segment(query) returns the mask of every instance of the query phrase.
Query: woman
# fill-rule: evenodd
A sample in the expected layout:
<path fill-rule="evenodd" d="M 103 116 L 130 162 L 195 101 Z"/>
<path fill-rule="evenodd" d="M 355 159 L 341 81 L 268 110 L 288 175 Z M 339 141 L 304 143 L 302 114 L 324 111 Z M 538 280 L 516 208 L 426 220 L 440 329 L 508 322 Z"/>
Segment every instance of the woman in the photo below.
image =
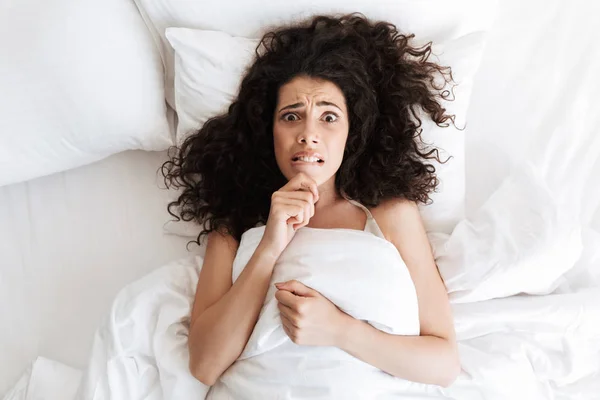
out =
<path fill-rule="evenodd" d="M 420 140 L 421 122 L 416 113 L 422 109 L 441 127 L 454 120 L 435 99 L 449 97 L 445 85 L 453 80 L 449 69 L 428 61 L 432 43 L 417 49 L 408 43 L 413 36 L 401 35 L 392 24 L 370 21 L 358 14 L 335 18 L 323 16 L 264 35 L 254 61 L 242 81 L 239 94 L 226 113 L 212 119 L 187 139 L 163 169 L 167 183 L 184 189 L 178 200 L 170 205 L 182 219 L 199 221 L 204 228 L 197 240 L 207 234 L 208 241 L 192 313 L 189 337 L 190 371 L 199 381 L 213 386 L 209 398 L 237 398 L 234 380 L 222 381 L 237 370 L 253 371 L 250 381 L 277 386 L 270 394 L 302 399 L 313 389 L 326 396 L 340 398 L 343 390 L 360 397 L 348 378 L 357 370 L 357 377 L 377 371 L 368 382 L 374 391 L 379 379 L 404 380 L 448 387 L 461 371 L 447 292 L 436 267 L 417 205 L 428 201 L 438 182 L 429 159 L 437 158 L 436 150 L 424 150 Z M 365 290 L 342 271 L 338 279 L 354 286 L 362 298 L 357 307 L 372 300 L 387 312 L 419 318 L 404 334 L 389 333 L 368 318 L 356 318 L 316 289 L 297 279 L 276 282 L 275 271 L 295 270 L 288 251 L 308 255 L 325 254 L 315 265 L 308 266 L 316 282 L 327 267 L 329 251 L 322 248 L 360 231 L 366 232 L 356 244 L 391 245 L 392 251 L 376 264 L 388 264 L 383 271 L 409 271 L 409 289 L 401 290 L 393 272 L 374 276 L 375 266 L 351 266 L 359 280 L 375 278 L 375 285 L 393 285 L 386 295 L 399 301 L 391 305 L 377 288 Z M 278 328 L 287 336 L 266 350 L 241 357 L 271 300 L 278 307 Z M 344 383 L 327 378 L 328 368 L 297 382 L 298 373 L 303 374 L 330 356 L 348 379 Z M 255 236 L 247 262 L 235 271 L 234 262 L 245 240 Z M 380 250 L 365 246 L 375 259 Z M 355 301 L 342 294 L 339 303 Z M 327 382 L 311 385 L 323 375 Z M 302 238 L 302 248 L 291 249 Z M 343 247 L 339 254 L 355 250 Z M 357 253 L 343 262 L 352 263 Z M 443 76 L 443 86 L 435 84 Z M 268 335 L 255 342 L 264 343 Z"/>

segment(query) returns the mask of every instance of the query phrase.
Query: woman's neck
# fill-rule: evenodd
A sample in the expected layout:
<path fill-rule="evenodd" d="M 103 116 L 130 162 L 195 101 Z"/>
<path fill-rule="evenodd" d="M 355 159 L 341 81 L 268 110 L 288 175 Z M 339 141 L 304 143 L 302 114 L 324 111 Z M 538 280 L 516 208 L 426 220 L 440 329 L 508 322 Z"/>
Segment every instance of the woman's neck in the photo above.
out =
<path fill-rule="evenodd" d="M 335 204 L 343 198 L 337 191 L 335 186 L 335 182 L 332 180 L 325 183 L 318 187 L 319 199 L 315 205 L 315 210 L 319 210 L 326 209 Z"/>

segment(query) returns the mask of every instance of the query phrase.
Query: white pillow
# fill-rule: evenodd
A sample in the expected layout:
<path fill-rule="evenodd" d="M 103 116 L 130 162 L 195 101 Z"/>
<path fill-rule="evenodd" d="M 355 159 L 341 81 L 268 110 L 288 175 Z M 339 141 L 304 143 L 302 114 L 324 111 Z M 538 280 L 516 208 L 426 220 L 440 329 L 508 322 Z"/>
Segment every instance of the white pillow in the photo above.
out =
<path fill-rule="evenodd" d="M 455 89 L 457 100 L 449 105 L 448 110 L 457 115 L 457 126 L 464 126 L 474 76 L 478 68 L 483 48 L 485 33 L 491 28 L 495 15 L 497 0 L 427 0 L 326 0 L 318 2 L 313 0 L 279 1 L 266 2 L 262 0 L 207 0 L 203 1 L 175 0 L 134 0 L 161 50 L 165 67 L 165 93 L 168 102 L 178 113 L 185 123 L 190 123 L 192 118 L 204 118 L 200 115 L 190 112 L 187 94 L 178 93 L 180 109 L 176 106 L 174 51 L 166 38 L 166 28 L 177 27 L 219 31 L 238 37 L 259 38 L 269 29 L 310 15 L 321 14 L 360 12 L 373 20 L 386 20 L 396 25 L 404 33 L 416 33 L 416 45 L 431 41 L 444 47 L 445 54 L 440 55 L 440 59 L 455 68 L 455 78 L 461 85 Z M 424 138 L 445 150 L 441 155 L 442 161 L 448 153 L 454 157 L 447 165 L 437 165 L 441 184 L 438 192 L 432 196 L 434 204 L 420 208 L 428 231 L 449 232 L 464 215 L 465 196 L 464 145 L 464 131 L 431 129 L 425 126 Z M 182 82 L 198 87 L 195 79 L 212 79 L 206 76 L 198 76 L 191 81 L 178 78 Z M 196 43 L 200 47 L 207 48 L 211 43 Z M 186 56 L 186 64 L 193 61 Z M 185 131 L 185 126 L 178 131 Z"/>
<path fill-rule="evenodd" d="M 86 164 L 128 149 L 160 150 L 168 147 L 172 142 L 166 115 L 163 70 L 160 55 L 135 5 L 125 0 L 58 0 L 54 1 L 21 0 L 11 3 L 0 15 L 0 185 L 21 181 Z"/>
<path fill-rule="evenodd" d="M 177 140 L 180 144 L 187 135 L 201 127 L 209 118 L 224 112 L 237 94 L 242 76 L 246 68 L 253 60 L 258 40 L 232 36 L 224 32 L 199 30 L 183 28 L 168 28 L 165 34 L 175 50 L 175 105 L 178 112 Z M 428 231 L 449 232 L 464 215 L 465 174 L 464 167 L 464 133 L 451 126 L 447 128 L 439 128 L 427 117 L 423 118 L 423 137 L 425 141 L 441 148 L 441 160 L 452 154 L 452 159 L 445 164 L 435 163 L 441 184 L 437 193 L 432 194 L 433 204 L 420 207 Z M 484 40 L 484 33 L 474 33 L 434 45 L 433 52 L 439 54 L 438 61 L 453 68 L 453 74 L 459 85 L 455 88 L 456 100 L 443 103 L 450 113 L 456 114 L 458 127 L 464 125 L 473 79 L 478 67 Z M 186 230 L 196 234 L 199 228 L 175 228 L 176 223 L 170 223 L 165 227 L 172 233 L 182 234 Z"/>
<path fill-rule="evenodd" d="M 318 2 L 313 0 L 279 1 L 266 2 L 262 0 L 210 0 L 200 1 L 178 0 L 134 0 L 154 37 L 161 52 L 166 70 L 166 83 L 165 90 L 168 103 L 175 108 L 174 79 L 175 75 L 174 52 L 166 38 L 166 29 L 170 27 L 180 27 L 220 31 L 236 36 L 250 38 L 260 38 L 266 29 L 315 14 L 345 13 L 360 12 L 370 18 L 389 21 L 405 32 L 413 32 L 423 43 L 431 40 L 438 43 L 455 39 L 477 32 L 486 32 L 491 28 L 498 0 L 455 0 L 450 2 L 445 0 L 370 0 L 326 0 Z"/>
<path fill-rule="evenodd" d="M 210 31 L 181 28 L 168 28 L 165 34 L 175 50 L 175 98 L 178 120 L 176 132 L 177 144 L 181 144 L 189 134 L 200 128 L 209 118 L 227 111 L 228 107 L 237 95 L 243 74 L 254 58 L 255 49 L 258 44 L 259 40 L 240 37 L 234 37 L 220 31 Z"/>

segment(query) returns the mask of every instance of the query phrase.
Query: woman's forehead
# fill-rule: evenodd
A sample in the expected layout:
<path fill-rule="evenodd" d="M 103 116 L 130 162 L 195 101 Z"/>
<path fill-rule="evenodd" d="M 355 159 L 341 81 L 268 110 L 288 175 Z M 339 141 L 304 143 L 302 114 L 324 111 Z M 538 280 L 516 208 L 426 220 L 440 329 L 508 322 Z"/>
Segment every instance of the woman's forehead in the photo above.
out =
<path fill-rule="evenodd" d="M 341 103 L 345 104 L 345 100 L 342 91 L 332 82 L 322 79 L 301 76 L 293 79 L 281 87 L 279 93 L 279 103 L 295 102 L 299 102 L 303 103 L 307 100 L 314 101 L 324 101 L 336 104 L 341 107 Z"/>

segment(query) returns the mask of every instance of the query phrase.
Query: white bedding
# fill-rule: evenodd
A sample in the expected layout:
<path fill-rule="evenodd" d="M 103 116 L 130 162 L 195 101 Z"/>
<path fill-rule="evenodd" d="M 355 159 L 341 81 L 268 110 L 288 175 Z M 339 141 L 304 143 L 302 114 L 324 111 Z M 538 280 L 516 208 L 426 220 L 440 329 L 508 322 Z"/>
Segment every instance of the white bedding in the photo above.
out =
<path fill-rule="evenodd" d="M 64 387 L 53 394 L 43 383 L 51 376 L 73 382 L 80 378 L 72 369 L 37 356 L 52 358 L 76 368 L 84 368 L 95 331 L 120 288 L 169 261 L 184 256 L 186 239 L 163 235 L 160 228 L 165 220 L 165 194 L 154 186 L 154 176 L 161 153 L 128 152 L 79 169 L 0 189 L 0 391 L 3 396 L 23 372 L 23 378 L 6 399 L 69 399 Z M 600 90 L 600 51 L 595 19 L 600 4 L 594 2 L 530 1 L 500 1 L 498 18 L 490 37 L 472 95 L 467 138 L 467 213 L 474 213 L 501 183 L 515 164 L 535 154 L 550 134 L 565 134 L 571 146 L 599 136 L 600 118 L 596 97 Z M 598 208 L 600 161 L 590 158 L 586 177 L 566 167 L 570 165 L 558 148 L 554 161 L 565 164 L 565 171 L 586 184 L 579 193 L 563 200 L 582 203 L 582 218 L 591 225 L 583 231 L 584 257 L 565 276 L 555 294 L 541 297 L 523 295 L 476 303 L 454 304 L 454 310 L 464 372 L 449 392 L 459 399 L 570 399 L 592 400 L 600 398 L 599 292 L 600 282 L 600 212 Z M 181 372 L 185 369 L 181 356 L 165 367 Z M 190 265 L 182 273 L 195 275 Z M 188 379 L 191 388 L 198 384 Z M 486 387 L 490 396 L 481 394 Z"/>
<path fill-rule="evenodd" d="M 155 185 L 155 175 L 165 153 L 131 151 L 114 156 L 92 165 L 26 182 L 0 188 L 0 394 L 4 394 L 33 360 L 39 355 L 60 361 L 74 367 L 81 368 L 86 364 L 94 332 L 108 310 L 115 295 L 123 286 L 167 262 L 187 254 L 186 244 L 190 239 L 162 234 L 162 226 L 167 219 L 165 191 Z M 198 249 L 191 244 L 190 250 Z"/>
<path fill-rule="evenodd" d="M 541 296 L 518 296 L 481 302 L 454 305 L 453 309 L 463 371 L 450 389 L 399 380 L 391 385 L 401 397 L 377 397 L 411 399 L 499 400 L 514 399 L 595 400 L 600 392 L 600 290 L 593 288 L 570 293 Z M 191 376 L 188 369 L 187 338 L 190 311 L 202 258 L 194 257 L 170 263 L 128 286 L 119 294 L 95 339 L 92 359 L 76 399 L 167 399 L 203 399 L 209 389 Z M 27 375 L 5 400 L 47 399 L 68 400 L 74 398 L 71 389 L 79 384 L 80 376 L 69 369 L 42 359 L 34 363 L 34 374 L 30 380 Z M 243 364 L 228 373 L 228 386 L 244 393 L 257 395 L 257 388 L 266 394 L 270 386 L 254 384 L 246 378 L 253 371 Z M 59 390 L 50 391 L 56 386 L 40 383 L 61 380 L 70 383 Z M 600 264 L 587 266 L 600 270 Z M 595 262 L 600 260 L 598 251 Z"/>

